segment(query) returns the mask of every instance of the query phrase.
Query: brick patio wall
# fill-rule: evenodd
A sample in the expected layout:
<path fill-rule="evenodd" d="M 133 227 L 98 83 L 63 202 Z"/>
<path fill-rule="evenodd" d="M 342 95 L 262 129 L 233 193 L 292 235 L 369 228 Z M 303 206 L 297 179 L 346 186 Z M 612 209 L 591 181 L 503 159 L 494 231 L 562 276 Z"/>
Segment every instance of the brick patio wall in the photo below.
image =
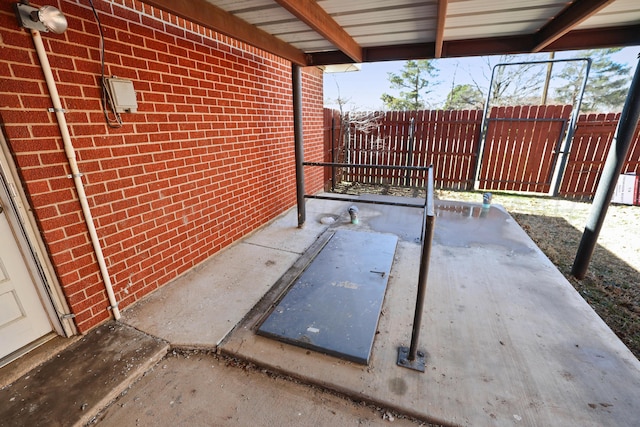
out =
<path fill-rule="evenodd" d="M 49 1 L 66 15 L 70 27 L 63 35 L 42 34 L 59 90 L 90 205 L 121 310 L 295 205 L 295 184 L 291 70 L 289 62 L 133 0 L 94 1 L 105 35 L 105 73 L 132 80 L 138 101 L 138 113 L 122 114 L 123 126 L 117 130 L 107 127 L 101 106 L 99 28 L 87 1 Z M 73 184 L 54 114 L 47 111 L 51 102 L 29 32 L 18 28 L 10 0 L 0 0 L 0 119 L 58 277 L 81 333 L 110 318 L 109 305 Z M 308 160 L 322 161 L 322 72 L 314 68 L 303 69 L 305 151 Z M 322 189 L 322 171 L 310 171 L 306 178 L 307 193 Z"/>

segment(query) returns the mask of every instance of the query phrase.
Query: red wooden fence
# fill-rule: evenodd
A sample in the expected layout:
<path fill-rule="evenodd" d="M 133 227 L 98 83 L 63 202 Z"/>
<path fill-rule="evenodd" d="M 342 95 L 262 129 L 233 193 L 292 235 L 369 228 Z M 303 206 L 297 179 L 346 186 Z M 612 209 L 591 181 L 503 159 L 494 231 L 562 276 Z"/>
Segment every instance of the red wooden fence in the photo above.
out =
<path fill-rule="evenodd" d="M 473 175 L 474 161 L 482 115 L 481 111 L 462 111 L 422 110 L 420 111 L 394 111 L 386 113 L 374 113 L 360 114 L 348 121 L 347 134 L 343 147 L 345 162 L 355 164 L 403 166 L 417 166 L 434 165 L 435 185 L 440 188 L 466 189 L 469 184 L 469 177 Z M 425 177 L 423 173 L 371 168 L 346 168 L 344 178 L 347 181 L 374 184 L 381 184 L 407 186 L 425 186 Z"/>
<path fill-rule="evenodd" d="M 587 114 L 579 116 L 577 129 L 574 136 L 566 169 L 560 188 L 560 195 L 579 198 L 591 198 L 595 193 L 598 181 L 612 142 L 619 119 L 620 114 L 608 113 L 610 114 Z M 636 130 L 633 141 L 623 168 L 623 173 L 633 173 L 640 174 L 640 125 Z"/>
<path fill-rule="evenodd" d="M 549 193 L 555 164 L 556 155 L 564 138 L 571 112 L 571 106 L 543 106 L 522 106 L 493 108 L 487 122 L 487 128 L 479 181 L 480 188 L 492 190 Z"/>
<path fill-rule="evenodd" d="M 420 166 L 433 165 L 436 188 L 461 190 L 472 189 L 481 134 L 482 110 L 433 110 L 360 113 L 348 115 L 341 121 L 340 114 L 325 108 L 325 161 L 371 165 Z M 571 106 L 524 106 L 493 109 L 489 117 L 480 173 L 480 189 L 549 193 L 558 145 L 571 112 Z M 579 116 L 565 172 L 559 187 L 560 196 L 576 198 L 589 198 L 593 195 L 617 125 L 619 114 L 590 114 Z M 361 183 L 423 187 L 425 178 L 416 173 L 361 167 L 363 168 L 339 168 L 335 179 Z M 623 171 L 640 173 L 640 126 L 636 133 Z M 330 170 L 326 176 L 331 181 Z"/>
<path fill-rule="evenodd" d="M 325 147 L 324 145 L 324 162 L 344 162 L 344 158 L 339 156 L 344 152 L 341 149 L 341 142 L 344 138 L 341 119 L 339 111 L 327 109 L 324 109 L 324 127 L 323 125 Z M 335 174 L 339 169 L 324 168 L 324 174 L 325 190 L 328 191 L 331 189 L 333 184 L 342 180 L 342 176 Z"/>

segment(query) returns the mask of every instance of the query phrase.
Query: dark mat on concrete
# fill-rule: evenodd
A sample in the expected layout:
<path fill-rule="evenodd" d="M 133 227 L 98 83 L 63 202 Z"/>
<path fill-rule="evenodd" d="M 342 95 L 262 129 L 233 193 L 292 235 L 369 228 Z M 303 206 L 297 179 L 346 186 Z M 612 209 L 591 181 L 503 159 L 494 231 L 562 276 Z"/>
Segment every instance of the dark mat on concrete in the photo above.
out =
<path fill-rule="evenodd" d="M 293 284 L 286 294 L 259 327 L 257 333 L 278 340 L 363 364 L 368 364 L 398 239 L 395 235 L 347 230 L 338 230 Z"/>
<path fill-rule="evenodd" d="M 168 344 L 120 323 L 110 322 L 97 328 L 50 360 L 21 377 L 10 385 L 0 390 L 0 426 L 63 426 L 84 425 L 101 409 L 164 356 L 168 349 Z"/>

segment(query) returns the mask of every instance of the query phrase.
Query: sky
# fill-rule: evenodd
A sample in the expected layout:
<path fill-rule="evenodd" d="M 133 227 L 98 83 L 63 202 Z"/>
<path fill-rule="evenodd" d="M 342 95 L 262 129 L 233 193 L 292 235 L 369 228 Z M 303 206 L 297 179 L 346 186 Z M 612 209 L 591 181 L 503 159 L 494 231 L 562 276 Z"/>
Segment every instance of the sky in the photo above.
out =
<path fill-rule="evenodd" d="M 388 78 L 388 73 L 400 73 L 405 61 L 388 61 L 390 62 L 366 63 L 362 64 L 362 71 L 341 73 L 324 73 L 324 92 L 325 106 L 332 108 L 339 108 L 335 100 L 339 97 L 347 101 L 344 106 L 346 111 L 363 110 L 383 110 L 382 93 L 397 95 L 398 91 L 391 90 Z M 439 71 L 433 91 L 425 98 L 432 109 L 442 106 L 453 84 L 460 84 L 471 83 L 472 73 L 478 81 L 485 80 L 488 84 L 491 74 L 491 69 L 486 65 L 487 57 L 475 57 L 473 58 L 450 58 L 433 60 Z M 631 69 L 631 76 L 638 62 L 638 54 L 640 54 L 640 46 L 625 48 L 611 57 L 617 62 L 629 65 Z M 573 51 L 556 53 L 556 59 L 575 57 L 577 52 Z M 536 55 L 536 60 L 544 60 L 549 58 L 548 52 Z M 483 71 L 488 77 L 482 77 Z M 498 61 L 493 57 L 493 64 Z"/>

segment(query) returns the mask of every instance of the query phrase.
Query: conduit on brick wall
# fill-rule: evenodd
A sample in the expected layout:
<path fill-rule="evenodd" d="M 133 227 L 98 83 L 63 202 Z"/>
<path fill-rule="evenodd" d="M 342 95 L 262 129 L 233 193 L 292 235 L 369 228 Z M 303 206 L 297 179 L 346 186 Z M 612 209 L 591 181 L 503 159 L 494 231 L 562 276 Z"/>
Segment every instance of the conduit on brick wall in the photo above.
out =
<path fill-rule="evenodd" d="M 65 112 L 62 106 L 57 88 L 43 42 L 39 31 L 35 30 L 31 30 L 31 34 L 37 54 L 41 64 L 42 69 L 52 102 L 54 111 L 60 130 L 64 145 L 64 149 L 68 160 L 72 178 L 75 185 L 90 238 L 104 283 L 105 288 L 115 320 L 119 320 L 121 316 L 120 313 L 110 277 L 94 223 L 93 217 L 90 209 L 82 180 L 82 175 L 78 167 L 75 151 L 72 142 L 65 116 Z"/>

